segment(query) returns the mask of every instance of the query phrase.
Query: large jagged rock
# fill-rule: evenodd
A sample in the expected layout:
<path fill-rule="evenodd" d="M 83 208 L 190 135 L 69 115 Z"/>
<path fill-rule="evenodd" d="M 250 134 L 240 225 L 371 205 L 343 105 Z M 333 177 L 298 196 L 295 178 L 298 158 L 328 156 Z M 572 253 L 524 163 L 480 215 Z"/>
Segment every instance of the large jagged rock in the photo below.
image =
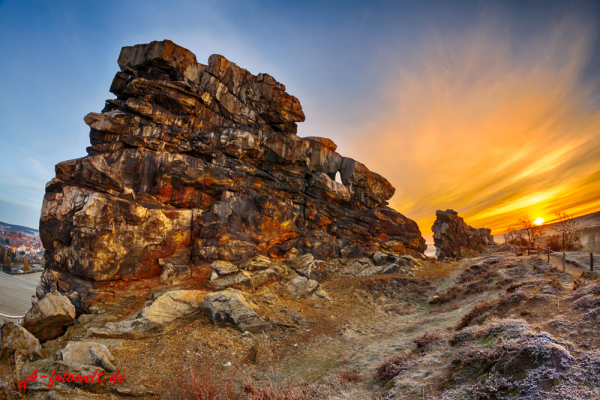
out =
<path fill-rule="evenodd" d="M 477 229 L 467 225 L 464 221 L 462 217 L 459 217 L 456 211 L 449 209 L 445 211 L 440 210 L 436 211 L 436 219 L 432 227 L 434 242 L 438 259 L 451 258 L 456 258 L 461 256 L 461 249 L 476 249 L 481 246 L 493 244 L 494 240 L 490 229 L 482 228 Z"/>
<path fill-rule="evenodd" d="M 118 98 L 107 101 L 102 113 L 89 113 L 84 119 L 91 129 L 87 157 L 58 163 L 55 176 L 46 188 L 40 222 L 40 235 L 45 248 L 46 267 L 36 293 L 38 298 L 55 289 L 68 296 L 79 312 L 85 312 L 87 303 L 101 292 L 105 282 L 136 280 L 158 276 L 163 272 L 159 259 L 168 264 L 194 267 L 216 261 L 238 262 L 258 256 L 283 257 L 291 250 L 325 260 L 343 255 L 357 258 L 380 249 L 403 254 L 406 249 L 423 252 L 426 246 L 417 224 L 387 206 L 395 190 L 385 178 L 371 171 L 362 163 L 336 153 L 337 146 L 327 138 L 296 136 L 297 124 L 305 119 L 299 100 L 285 92 L 285 87 L 268 74 L 254 75 L 219 55 L 211 55 L 207 65 L 199 63 L 191 52 L 167 40 L 122 49 L 118 61 L 121 71 L 116 74 L 110 89 Z M 342 183 L 335 181 L 339 172 Z"/>
<path fill-rule="evenodd" d="M 31 308 L 26 314 L 21 325 L 42 342 L 58 337 L 64 333 L 66 327 L 72 324 L 76 316 L 75 308 L 69 299 L 55 290 L 46 294 L 42 299 L 35 301 Z"/>
<path fill-rule="evenodd" d="M 12 362 L 15 354 L 27 357 L 35 351 L 41 350 L 41 346 L 39 340 L 24 328 L 11 322 L 5 322 L 0 328 L 0 363 L 5 362 Z"/>

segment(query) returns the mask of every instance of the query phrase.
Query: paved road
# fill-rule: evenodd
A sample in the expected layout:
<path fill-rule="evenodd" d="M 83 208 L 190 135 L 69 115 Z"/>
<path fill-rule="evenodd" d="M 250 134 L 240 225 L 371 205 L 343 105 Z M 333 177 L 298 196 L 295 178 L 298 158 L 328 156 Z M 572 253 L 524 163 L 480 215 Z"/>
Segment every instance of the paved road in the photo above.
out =
<path fill-rule="evenodd" d="M 17 275 L 9 275 L 0 271 L 0 313 L 12 315 L 23 315 L 28 311 L 31 306 L 31 296 L 35 294 L 35 290 L 40 279 L 41 272 L 29 274 Z M 0 316 L 0 322 L 4 320 Z"/>

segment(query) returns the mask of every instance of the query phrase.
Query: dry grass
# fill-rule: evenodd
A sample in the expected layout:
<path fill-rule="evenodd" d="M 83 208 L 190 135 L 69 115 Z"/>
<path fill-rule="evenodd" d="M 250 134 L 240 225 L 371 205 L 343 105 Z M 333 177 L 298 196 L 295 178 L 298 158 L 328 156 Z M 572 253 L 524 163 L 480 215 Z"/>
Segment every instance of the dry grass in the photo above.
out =
<path fill-rule="evenodd" d="M 451 274 L 454 269 L 455 263 L 441 262 L 436 261 L 434 262 L 427 262 L 423 263 L 425 268 L 414 271 L 415 275 L 415 278 L 422 279 L 430 281 L 447 278 Z"/>

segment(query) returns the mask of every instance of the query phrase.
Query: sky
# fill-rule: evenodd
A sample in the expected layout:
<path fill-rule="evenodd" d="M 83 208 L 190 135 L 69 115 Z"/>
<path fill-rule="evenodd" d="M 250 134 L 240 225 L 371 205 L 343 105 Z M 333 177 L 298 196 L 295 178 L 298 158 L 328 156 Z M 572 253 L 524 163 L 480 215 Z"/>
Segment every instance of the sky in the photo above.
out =
<path fill-rule="evenodd" d="M 268 72 L 300 100 L 307 119 L 298 127 L 298 136 L 323 136 L 336 141 L 340 154 L 357 159 L 387 178 L 397 190 L 389 205 L 418 223 L 428 242 L 436 210 L 455 209 L 471 226 L 491 228 L 497 235 L 523 215 L 551 219 L 556 211 L 565 211 L 575 216 L 600 210 L 600 6 L 599 2 L 504 1 L 294 1 L 60 1 L 0 0 L 0 88 L 0 221 L 37 228 L 45 185 L 54 175 L 54 165 L 61 161 L 85 156 L 89 130 L 82 118 L 89 112 L 100 112 L 106 99 L 113 98 L 108 89 L 118 68 L 116 61 L 121 47 L 167 38 L 195 53 L 199 62 L 205 62 L 212 53 L 220 54 L 253 73 Z"/>

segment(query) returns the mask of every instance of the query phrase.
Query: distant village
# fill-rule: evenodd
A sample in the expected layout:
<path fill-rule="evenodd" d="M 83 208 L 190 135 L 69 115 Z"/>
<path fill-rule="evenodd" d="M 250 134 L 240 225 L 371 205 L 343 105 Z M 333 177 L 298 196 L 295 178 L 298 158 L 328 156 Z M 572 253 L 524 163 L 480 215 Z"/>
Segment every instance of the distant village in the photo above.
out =
<path fill-rule="evenodd" d="M 34 233 L 30 233 L 22 232 L 17 229 L 11 228 L 4 225 L 0 225 L 0 260 L 1 270 L 8 273 L 20 273 L 42 271 L 44 262 L 43 259 L 44 248 L 38 235 Z"/>

